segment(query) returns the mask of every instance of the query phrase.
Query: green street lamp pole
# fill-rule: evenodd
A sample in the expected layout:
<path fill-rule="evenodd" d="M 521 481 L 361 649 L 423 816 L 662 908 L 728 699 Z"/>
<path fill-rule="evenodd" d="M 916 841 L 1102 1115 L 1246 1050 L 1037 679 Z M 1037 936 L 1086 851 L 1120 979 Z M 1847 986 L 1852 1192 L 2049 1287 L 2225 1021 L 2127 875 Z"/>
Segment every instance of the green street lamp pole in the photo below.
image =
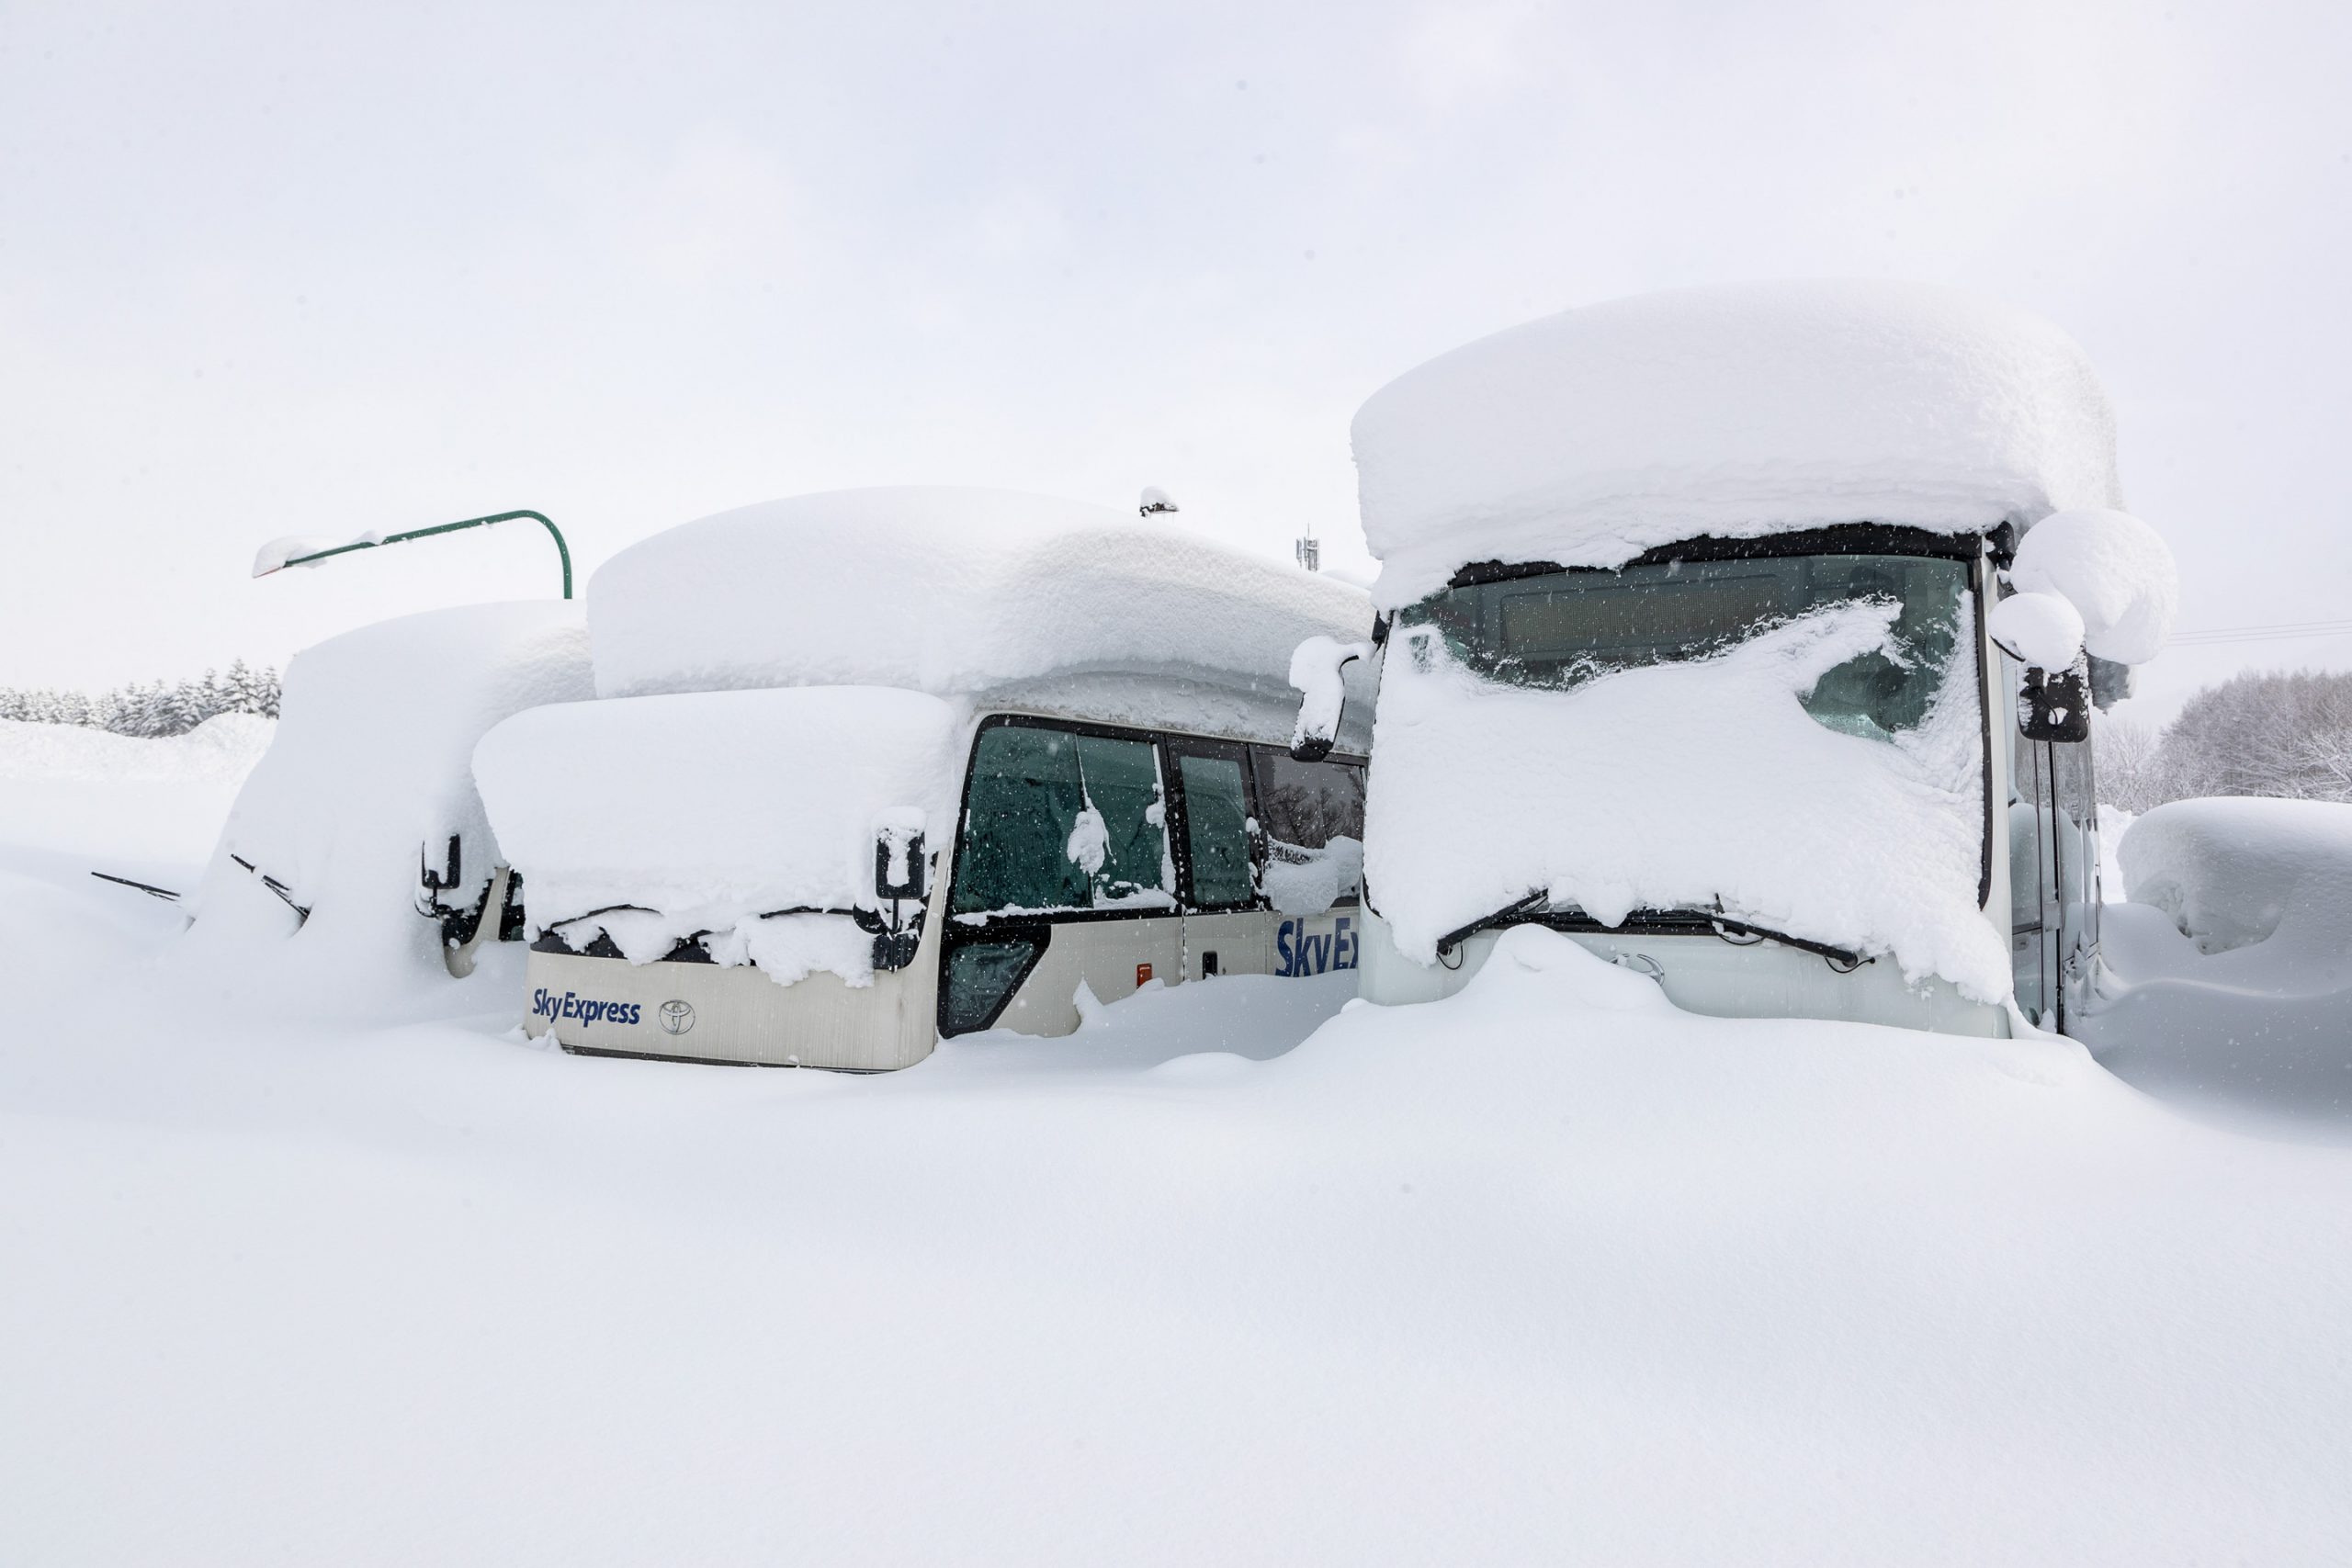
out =
<path fill-rule="evenodd" d="M 562 577 L 562 597 L 567 600 L 572 597 L 571 566 L 567 544 L 556 525 L 543 513 L 529 510 L 515 510 L 386 536 L 377 540 L 361 540 L 301 555 L 288 557 L 268 571 L 313 563 L 345 553 L 519 519 L 531 519 L 542 525 L 552 537 L 560 556 Z"/>

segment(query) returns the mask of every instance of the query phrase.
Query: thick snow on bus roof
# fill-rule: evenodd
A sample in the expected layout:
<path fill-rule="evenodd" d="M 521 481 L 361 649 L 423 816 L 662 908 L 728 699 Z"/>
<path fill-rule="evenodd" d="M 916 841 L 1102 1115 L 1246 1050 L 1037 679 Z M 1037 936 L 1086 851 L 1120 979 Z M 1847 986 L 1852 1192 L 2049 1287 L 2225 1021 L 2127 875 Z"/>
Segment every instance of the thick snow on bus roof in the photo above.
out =
<path fill-rule="evenodd" d="M 2053 511 L 2119 507 L 2112 410 L 2082 349 L 2057 326 L 2033 314 L 1948 288 L 1881 281 L 1817 281 L 1712 287 L 1634 297 L 1572 310 L 1501 332 L 1417 367 L 1371 397 L 1352 424 L 1364 531 L 1384 569 L 1375 598 L 1387 608 L 1425 597 L 1467 562 L 1492 559 L 1613 567 L 1649 548 L 1702 535 L 1741 537 L 1863 520 L 1955 532 L 2032 523 Z"/>
<path fill-rule="evenodd" d="M 796 685 L 866 684 L 956 694 L 1072 671 L 1119 671 L 1207 677 L 1285 696 L 1291 650 L 1309 635 L 1352 640 L 1369 635 L 1373 613 L 1363 590 L 1198 537 L 1185 529 L 1083 503 L 981 489 L 904 488 L 835 491 L 757 504 L 675 527 L 623 551 L 596 572 L 588 590 L 588 610 L 598 691 L 604 696 Z"/>

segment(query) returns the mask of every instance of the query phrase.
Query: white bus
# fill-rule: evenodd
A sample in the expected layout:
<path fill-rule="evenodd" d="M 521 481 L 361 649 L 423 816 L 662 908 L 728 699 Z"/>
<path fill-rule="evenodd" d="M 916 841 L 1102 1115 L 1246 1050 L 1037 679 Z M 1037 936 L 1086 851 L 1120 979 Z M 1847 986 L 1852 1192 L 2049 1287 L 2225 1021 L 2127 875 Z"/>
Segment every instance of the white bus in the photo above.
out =
<path fill-rule="evenodd" d="M 1070 503 L 981 491 L 846 491 L 752 507 L 671 531 L 614 558 L 590 584 L 587 613 L 599 699 L 526 710 L 490 731 L 476 751 L 475 774 L 503 851 L 521 878 L 529 938 L 525 1027 L 575 1052 L 872 1071 L 911 1066 L 944 1038 L 995 1028 L 1054 1036 L 1077 1028 L 1083 994 L 1108 1003 L 1148 985 L 1348 970 L 1357 963 L 1363 784 L 1361 736 L 1313 763 L 1290 756 L 1289 650 L 1302 636 L 1364 637 L 1374 618 L 1363 591 L 1149 523 Z"/>
<path fill-rule="evenodd" d="M 1507 925 L 1538 922 L 1657 978 L 1672 1000 L 1701 1014 L 1845 1019 L 1997 1036 L 2020 1021 L 2065 1031 L 2094 998 L 2099 895 L 2086 686 L 2111 701 L 2133 660 L 2153 655 L 2169 615 L 2169 558 L 2143 525 L 2116 512 L 2111 416 L 2077 348 L 2047 323 L 1962 295 L 1893 286 L 1781 285 L 1648 297 L 1568 313 L 1473 344 L 1406 376 L 1369 401 L 1354 425 L 1367 536 L 1384 564 L 1374 643 L 1327 654 L 1376 664 L 1362 993 L 1377 1003 L 1434 999 L 1464 985 Z M 2052 570 L 2088 608 L 2046 672 L 2004 652 L 1993 607 L 2018 586 L 2048 588 Z M 2091 535 L 2147 567 L 2137 596 L 2085 591 Z M 1316 750 L 1317 677 L 1309 667 L 1301 752 Z"/>

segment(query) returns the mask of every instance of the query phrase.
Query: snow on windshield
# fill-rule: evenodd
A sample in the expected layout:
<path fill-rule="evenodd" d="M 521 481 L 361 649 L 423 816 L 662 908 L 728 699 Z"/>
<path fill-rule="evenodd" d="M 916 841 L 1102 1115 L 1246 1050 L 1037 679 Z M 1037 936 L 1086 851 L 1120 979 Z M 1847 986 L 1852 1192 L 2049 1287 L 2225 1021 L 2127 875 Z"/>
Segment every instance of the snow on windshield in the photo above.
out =
<path fill-rule="evenodd" d="M 1915 664 L 1896 601 L 1876 596 L 1833 603 L 1782 622 L 1710 657 L 1627 667 L 1563 690 L 1499 682 L 1465 664 L 1434 625 L 1401 628 L 1388 645 L 1376 723 L 1365 872 L 1372 897 L 1405 955 L 1429 964 L 1443 936 L 1535 894 L 1612 925 L 1639 910 L 1713 910 L 1781 932 L 1893 959 L 1909 978 L 1941 976 L 1975 1000 L 1996 1001 L 2009 991 L 2008 952 L 1977 905 L 1984 835 L 1981 709 L 1971 599 L 1952 600 L 1957 625 L 1917 723 L 1871 733 L 1806 707 L 1840 670 Z"/>
<path fill-rule="evenodd" d="M 872 901 L 876 823 L 920 820 L 933 855 L 954 836 L 961 714 L 932 695 L 888 689 L 834 687 L 683 694 L 548 705 L 516 715 L 481 739 L 473 772 L 510 861 L 523 874 L 533 936 L 555 925 L 576 951 L 603 931 L 632 963 L 661 960 L 682 940 L 710 932 L 705 952 L 720 964 L 752 961 L 783 984 L 820 967 L 858 984 L 870 977 L 870 944 L 841 913 Z M 836 911 L 831 918 L 782 911 Z"/>
<path fill-rule="evenodd" d="M 2058 509 L 2119 506 L 2111 408 L 2081 349 L 2057 326 L 2029 313 L 1948 288 L 1880 281 L 1756 284 L 1671 291 L 1599 304 L 1515 327 L 1424 364 L 1379 391 L 1359 411 L 1352 431 L 1366 541 L 1384 565 L 1375 597 L 1392 610 L 1442 588 L 1460 566 L 1483 559 L 1614 567 L 1658 546 L 1704 535 L 1733 538 L 1875 519 L 1947 532 L 1978 532 L 2010 518 L 2022 527 Z"/>
<path fill-rule="evenodd" d="M 598 689 L 605 696 L 733 688 L 835 684 L 888 685 L 952 695 L 1080 670 L 1216 676 L 1261 687 L 1289 706 L 1287 673 L 1295 645 L 1317 634 L 1348 642 L 1369 636 L 1374 616 L 1363 589 L 1211 541 L 1183 525 L 1147 520 L 1078 502 L 990 491 L 911 488 L 841 491 L 762 503 L 675 527 L 621 552 L 595 573 L 587 592 Z"/>
<path fill-rule="evenodd" d="M 288 668 L 277 732 L 239 795 L 194 900 L 195 925 L 165 959 L 174 972 L 214 986 L 229 980 L 287 1003 L 348 1009 L 404 1006 L 447 985 L 437 924 L 416 912 L 421 856 L 444 874 L 448 837 L 460 837 L 460 882 L 441 897 L 454 906 L 478 901 L 501 857 L 469 770 L 475 741 L 499 719 L 535 704 L 576 702 L 590 695 L 586 637 L 576 604 L 528 601 L 443 609 L 364 626 L 298 653 Z"/>

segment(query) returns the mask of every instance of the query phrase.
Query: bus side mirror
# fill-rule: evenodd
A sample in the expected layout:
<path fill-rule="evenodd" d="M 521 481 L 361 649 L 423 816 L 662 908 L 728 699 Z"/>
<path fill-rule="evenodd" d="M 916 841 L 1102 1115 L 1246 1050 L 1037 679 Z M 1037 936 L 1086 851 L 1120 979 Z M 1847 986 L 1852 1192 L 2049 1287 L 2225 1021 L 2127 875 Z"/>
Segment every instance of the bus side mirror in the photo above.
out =
<path fill-rule="evenodd" d="M 2089 739 L 2091 731 L 2090 703 L 2086 679 L 2079 664 L 2075 668 L 2051 673 L 2030 666 L 2024 672 L 2018 697 L 2018 726 L 2023 739 L 2032 741 L 2078 742 Z"/>
<path fill-rule="evenodd" d="M 1304 640 L 1293 653 L 1289 682 L 1303 694 L 1290 748 L 1291 756 L 1303 762 L 1322 761 L 1331 751 L 1346 702 L 1342 671 L 1346 663 L 1373 655 L 1374 646 L 1368 641 L 1342 644 L 1327 636 L 1316 636 Z"/>
<path fill-rule="evenodd" d="M 2135 682 L 2133 666 L 2091 655 L 2088 659 L 2089 689 L 2093 706 L 2101 712 L 2133 695 Z"/>
<path fill-rule="evenodd" d="M 872 936 L 872 964 L 877 972 L 898 971 L 912 964 L 919 952 L 925 919 L 926 872 L 924 815 L 919 808 L 899 807 L 878 814 L 874 824 L 873 903 L 869 908 L 862 900 L 850 912 L 859 928 Z"/>
<path fill-rule="evenodd" d="M 924 832 L 919 821 L 886 820 L 876 825 L 874 887 L 876 901 L 921 900 L 925 897 Z"/>

